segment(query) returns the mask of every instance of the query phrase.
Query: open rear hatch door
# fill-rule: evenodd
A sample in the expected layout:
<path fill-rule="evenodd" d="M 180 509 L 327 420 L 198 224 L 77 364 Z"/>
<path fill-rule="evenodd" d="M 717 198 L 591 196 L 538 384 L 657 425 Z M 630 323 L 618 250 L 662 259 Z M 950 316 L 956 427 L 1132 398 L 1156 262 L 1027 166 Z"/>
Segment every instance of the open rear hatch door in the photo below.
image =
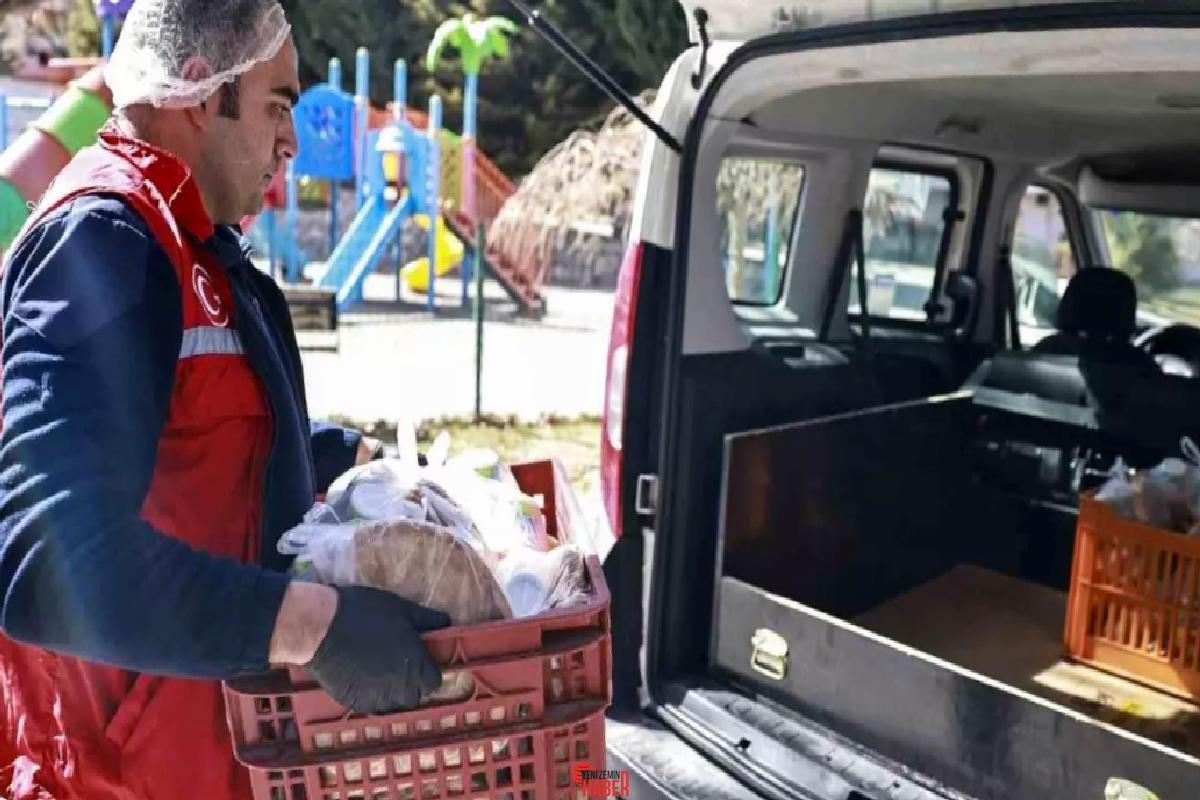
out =
<path fill-rule="evenodd" d="M 837 800 L 1048 797 L 1090 800 L 1123 780 L 1157 789 L 1163 798 L 1200 796 L 1200 760 L 1163 744 L 868 629 L 865 614 L 953 569 L 958 562 L 937 562 L 945 543 L 883 535 L 905 518 L 904 532 L 934 530 L 947 507 L 968 476 L 959 446 L 979 424 L 969 397 L 957 395 L 891 407 L 839 408 L 789 420 L 764 420 L 747 406 L 721 416 L 735 421 L 709 442 L 696 435 L 725 399 L 700 362 L 712 353 L 685 354 L 685 305 L 697 291 L 688 279 L 700 260 L 691 256 L 693 221 L 708 221 L 712 209 L 692 208 L 701 180 L 711 180 L 712 162 L 696 164 L 706 131 L 745 115 L 744 98 L 719 97 L 742 69 L 761 59 L 809 50 L 855 49 L 842 70 L 833 58 L 807 74 L 863 77 L 853 61 L 872 46 L 991 34 L 1080 32 L 1200 27 L 1193 4 L 995 0 L 816 0 L 789 4 L 747 0 L 682 0 L 693 42 L 734 43 L 727 61 L 711 73 L 683 149 L 664 369 L 651 379 L 665 383 L 654 514 L 648 516 L 648 597 L 643 686 L 662 725 L 763 797 Z M 720 463 L 721 487 L 693 479 L 700 465 Z M 747 371 L 731 372 L 726 380 L 747 395 L 757 389 Z M 969 523 L 950 542 L 970 541 Z M 880 57 L 875 65 L 891 80 L 890 64 Z M 840 503 L 844 519 L 818 503 Z M 777 558 L 763 552 L 769 539 L 779 546 Z M 716 517 L 714 527 L 689 524 Z M 778 399 L 763 393 L 761 406 Z M 729 563 L 731 553 L 749 564 Z"/>

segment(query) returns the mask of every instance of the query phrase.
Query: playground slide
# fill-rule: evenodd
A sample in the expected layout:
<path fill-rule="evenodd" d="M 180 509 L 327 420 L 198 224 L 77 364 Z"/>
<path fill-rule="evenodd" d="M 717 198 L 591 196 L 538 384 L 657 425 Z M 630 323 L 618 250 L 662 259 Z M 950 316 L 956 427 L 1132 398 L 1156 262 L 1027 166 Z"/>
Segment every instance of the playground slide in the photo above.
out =
<path fill-rule="evenodd" d="M 316 286 L 329 289 L 339 290 L 348 279 L 351 271 L 369 245 L 372 238 L 386 215 L 386 201 L 382 194 L 375 194 L 367 199 L 334 249 L 320 274 L 314 277 Z"/>
<path fill-rule="evenodd" d="M 367 275 L 372 272 L 387 249 L 395 244 L 400 232 L 404 218 L 411 214 L 413 201 L 409 196 L 385 214 L 367 247 L 353 267 L 347 280 L 337 292 L 337 301 L 339 308 L 344 308 L 350 303 L 361 298 L 362 286 Z"/>
<path fill-rule="evenodd" d="M 439 277 L 462 265 L 465 249 L 463 243 L 447 226 L 444 219 L 439 216 L 436 235 L 435 264 L 435 274 Z M 417 292 L 424 292 L 428 289 L 429 277 L 427 255 L 408 263 L 400 273 L 410 289 Z M 413 218 L 423 230 L 429 231 L 429 217 L 424 214 L 418 214 Z"/>
<path fill-rule="evenodd" d="M 360 298 L 362 285 L 388 248 L 395 244 L 404 218 L 411 213 L 413 200 L 409 197 L 389 210 L 383 194 L 376 194 L 368 199 L 331 255 L 324 271 L 315 281 L 318 286 L 336 290 L 337 306 L 342 309 Z"/>

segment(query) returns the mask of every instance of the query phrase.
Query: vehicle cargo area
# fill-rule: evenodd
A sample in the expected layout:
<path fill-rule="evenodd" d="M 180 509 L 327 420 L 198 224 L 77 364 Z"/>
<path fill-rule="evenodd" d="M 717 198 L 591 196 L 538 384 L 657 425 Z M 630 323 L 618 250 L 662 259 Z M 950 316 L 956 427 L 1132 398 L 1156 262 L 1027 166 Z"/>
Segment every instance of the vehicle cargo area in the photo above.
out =
<path fill-rule="evenodd" d="M 812 793 L 819 797 L 1093 800 L 1124 780 L 1163 799 L 1200 797 L 1200 513 L 1189 528 L 1133 520 L 1097 494 L 1117 473 L 1134 482 L 1174 458 L 1198 464 L 1200 391 L 1200 163 L 1194 158 L 1198 104 L 1179 102 L 1200 73 L 1195 20 L 1154 21 L 1123 3 L 1121 21 L 1107 13 L 951 20 L 937 28 L 890 26 L 774 40 L 729 56 L 701 103 L 687 142 L 673 261 L 666 325 L 669 363 L 661 453 L 627 480 L 652 556 L 646 667 L 667 719 L 686 737 L 738 764 L 738 775 L 759 791 L 794 797 L 813 762 L 852 787 Z M 804 744 L 825 736 L 902 779 L 886 786 L 850 776 L 834 745 Z M 808 741 L 771 715 L 819 732 Z M 647 359 L 629 374 L 648 377 L 658 363 Z M 645 274 L 663 274 L 649 247 Z"/>
<path fill-rule="evenodd" d="M 1194 680 L 1200 665 L 1200 560 L 1182 553 L 1200 553 L 1200 543 L 1179 534 L 1194 549 L 1168 556 L 1138 546 L 1110 554 L 1126 575 L 1121 591 L 1148 604 L 1096 601 L 1087 613 L 1087 626 L 1160 660 L 1169 652 L 1180 684 L 1172 689 L 1068 657 L 1064 645 L 1080 498 L 1105 479 L 1101 471 L 1078 469 L 1078 454 L 1138 452 L 1148 464 L 1155 453 L 1071 423 L 1006 407 L 1003 394 L 969 390 L 726 437 L 722 497 L 722 547 L 718 572 L 718 614 L 713 650 L 718 667 L 855 737 L 864 725 L 883 743 L 881 703 L 889 703 L 911 751 L 892 754 L 941 774 L 922 724 L 941 725 L 952 748 L 969 739 L 983 743 L 991 758 L 1021 761 L 1011 750 L 1014 723 L 1028 735 L 1021 747 L 1075 749 L 1118 770 L 1155 773 L 1161 784 L 1170 770 L 1193 788 L 1200 749 L 1200 712 Z M 1078 765 L 1063 762 L 1055 768 L 1070 774 Z M 971 766 L 998 774 L 997 764 Z"/>

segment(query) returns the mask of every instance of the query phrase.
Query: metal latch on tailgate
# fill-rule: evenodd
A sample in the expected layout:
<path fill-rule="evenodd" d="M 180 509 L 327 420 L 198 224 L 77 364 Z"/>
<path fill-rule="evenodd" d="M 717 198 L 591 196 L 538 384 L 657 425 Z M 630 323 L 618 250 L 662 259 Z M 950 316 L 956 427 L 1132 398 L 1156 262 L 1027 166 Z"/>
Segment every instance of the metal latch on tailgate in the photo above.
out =
<path fill-rule="evenodd" d="M 658 479 L 656 475 L 650 474 L 641 474 L 637 477 L 634 500 L 635 510 L 637 514 L 645 516 L 652 516 L 657 512 L 658 494 Z"/>
<path fill-rule="evenodd" d="M 1156 794 L 1130 781 L 1118 778 L 1111 778 L 1106 785 L 1104 800 L 1159 800 Z"/>
<path fill-rule="evenodd" d="M 781 635 L 769 629 L 761 628 L 756 630 L 751 639 L 751 665 L 754 670 L 774 680 L 783 680 L 786 675 L 788 663 L 788 643 Z"/>

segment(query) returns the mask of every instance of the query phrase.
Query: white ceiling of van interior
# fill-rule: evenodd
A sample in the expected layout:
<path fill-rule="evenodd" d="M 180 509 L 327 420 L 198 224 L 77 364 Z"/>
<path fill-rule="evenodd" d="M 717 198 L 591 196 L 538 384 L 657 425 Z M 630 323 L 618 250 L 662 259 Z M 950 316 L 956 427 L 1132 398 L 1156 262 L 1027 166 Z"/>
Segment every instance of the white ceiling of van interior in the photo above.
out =
<path fill-rule="evenodd" d="M 1085 0 L 810 0 L 783 2 L 779 0 L 680 0 L 689 21 L 695 42 L 695 10 L 702 7 L 708 15 L 707 29 L 713 38 L 743 41 L 750 38 L 779 32 L 848 23 L 888 19 L 898 17 L 975 10 L 1012 9 L 1034 5 L 1081 5 Z"/>
<path fill-rule="evenodd" d="M 846 136 L 866 140 L 925 145 L 1053 162 L 1073 160 L 1080 155 L 1104 155 L 1149 147 L 1179 149 L 1200 139 L 1200 31 L 1108 30 L 1015 35 L 1000 34 L 793 53 L 752 62 L 721 91 L 720 117 L 752 119 L 759 127 L 783 133 Z M 786 92 L 789 74 L 793 89 Z"/>
<path fill-rule="evenodd" d="M 771 105 L 750 115 L 754 122 L 766 129 L 822 135 L 849 135 L 860 138 L 999 153 L 1048 160 L 1074 157 L 1077 153 L 1104 154 L 1137 146 L 1200 141 L 1200 75 L 1141 75 L 1063 76 L 931 80 L 881 84 L 853 84 L 814 90 Z"/>

